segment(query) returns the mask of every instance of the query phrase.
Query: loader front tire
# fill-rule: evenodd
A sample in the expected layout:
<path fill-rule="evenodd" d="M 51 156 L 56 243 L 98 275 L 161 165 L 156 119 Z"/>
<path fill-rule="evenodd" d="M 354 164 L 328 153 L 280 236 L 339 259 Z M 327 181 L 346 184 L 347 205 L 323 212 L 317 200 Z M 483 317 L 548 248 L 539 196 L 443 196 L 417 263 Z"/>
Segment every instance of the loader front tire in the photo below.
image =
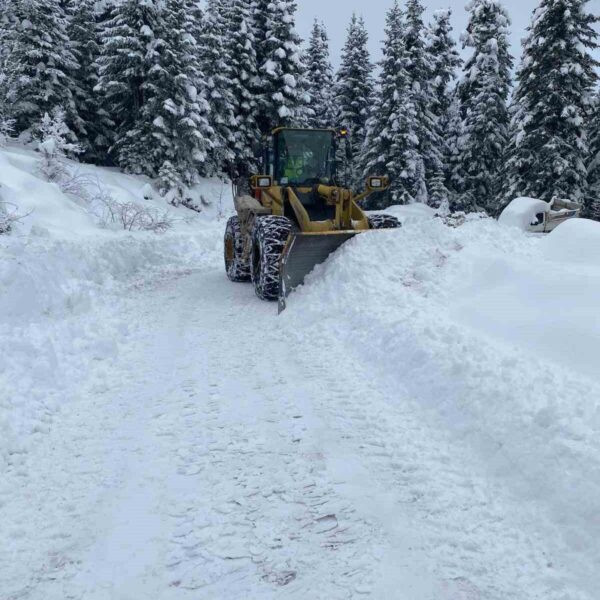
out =
<path fill-rule="evenodd" d="M 263 300 L 277 300 L 279 296 L 281 259 L 285 245 L 292 229 L 292 223 L 290 219 L 283 217 L 270 215 L 258 218 L 255 222 L 252 237 L 251 274 L 257 296 Z"/>
<path fill-rule="evenodd" d="M 224 253 L 225 267 L 228 278 L 234 282 L 245 282 L 250 281 L 251 277 L 249 260 L 244 258 L 244 243 L 239 218 L 236 216 L 230 218 L 227 223 L 224 241 Z"/>
<path fill-rule="evenodd" d="M 402 226 L 400 221 L 395 217 L 390 215 L 384 214 L 376 214 L 374 215 L 369 215 L 368 218 L 370 229 L 390 229 L 399 228 Z"/>

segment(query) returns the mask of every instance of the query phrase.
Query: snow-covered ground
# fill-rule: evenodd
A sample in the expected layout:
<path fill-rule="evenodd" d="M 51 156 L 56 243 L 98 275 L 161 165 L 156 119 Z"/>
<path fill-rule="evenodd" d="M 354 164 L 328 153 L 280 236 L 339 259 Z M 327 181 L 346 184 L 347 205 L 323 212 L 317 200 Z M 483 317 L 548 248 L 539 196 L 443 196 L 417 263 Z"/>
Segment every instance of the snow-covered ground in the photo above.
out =
<path fill-rule="evenodd" d="M 545 239 L 488 220 L 474 221 L 452 230 L 421 209 L 392 209 L 406 222 L 402 230 L 366 233 L 345 245 L 290 298 L 287 311 L 278 317 L 276 307 L 257 301 L 250 286 L 228 283 L 221 267 L 221 238 L 230 202 L 228 190 L 215 181 L 202 187 L 212 204 L 192 222 L 186 209 L 174 209 L 175 225 L 167 235 L 100 229 L 90 211 L 35 175 L 35 155 L 16 147 L 0 153 L 0 196 L 33 213 L 8 236 L 0 236 L 0 600 L 266 599 L 271 598 L 410 600 L 594 600 L 600 587 L 600 318 L 600 225 L 583 221 L 566 223 Z M 148 181 L 88 167 L 116 196 L 162 208 L 160 199 L 146 200 Z"/>

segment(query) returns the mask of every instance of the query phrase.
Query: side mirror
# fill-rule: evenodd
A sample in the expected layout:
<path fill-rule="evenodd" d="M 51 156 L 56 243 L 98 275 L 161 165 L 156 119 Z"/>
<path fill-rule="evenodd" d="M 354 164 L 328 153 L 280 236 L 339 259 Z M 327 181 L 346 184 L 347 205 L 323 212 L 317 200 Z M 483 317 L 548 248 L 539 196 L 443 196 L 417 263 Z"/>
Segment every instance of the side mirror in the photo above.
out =
<path fill-rule="evenodd" d="M 273 187 L 273 178 L 269 175 L 254 175 L 251 179 L 251 187 L 254 189 L 267 189 Z"/>
<path fill-rule="evenodd" d="M 371 192 L 381 192 L 386 190 L 389 186 L 389 178 L 386 176 L 373 176 L 367 178 L 367 189 Z"/>

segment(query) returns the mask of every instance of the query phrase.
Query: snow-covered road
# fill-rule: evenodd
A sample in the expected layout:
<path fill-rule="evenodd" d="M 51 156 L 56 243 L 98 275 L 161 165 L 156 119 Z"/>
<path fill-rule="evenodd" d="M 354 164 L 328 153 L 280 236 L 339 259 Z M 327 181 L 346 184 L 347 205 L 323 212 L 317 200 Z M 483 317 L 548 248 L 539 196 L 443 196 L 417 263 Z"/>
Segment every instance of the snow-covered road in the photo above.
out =
<path fill-rule="evenodd" d="M 275 306 L 257 301 L 250 286 L 229 284 L 220 269 L 209 268 L 151 276 L 114 294 L 94 313 L 69 317 L 65 327 L 104 331 L 113 320 L 115 340 L 98 341 L 92 348 L 80 348 L 94 358 L 60 390 L 61 410 L 19 460 L 12 461 L 0 486 L 0 600 L 171 600 L 263 600 L 268 598 L 410 600 L 592 600 L 598 575 L 592 576 L 596 556 L 575 565 L 571 559 L 576 541 L 567 539 L 572 520 L 552 521 L 538 502 L 524 496 L 486 463 L 491 453 L 474 447 L 469 435 L 460 436 L 422 399 L 402 372 L 393 372 L 364 345 L 368 326 L 349 344 L 350 328 L 338 333 L 330 318 L 320 338 L 317 311 L 296 319 L 293 305 L 289 314 L 278 319 Z M 310 335 L 297 329 L 313 318 Z M 373 333 L 382 334 L 381 322 L 373 323 Z M 437 382 L 433 377 L 429 393 L 435 393 Z"/>

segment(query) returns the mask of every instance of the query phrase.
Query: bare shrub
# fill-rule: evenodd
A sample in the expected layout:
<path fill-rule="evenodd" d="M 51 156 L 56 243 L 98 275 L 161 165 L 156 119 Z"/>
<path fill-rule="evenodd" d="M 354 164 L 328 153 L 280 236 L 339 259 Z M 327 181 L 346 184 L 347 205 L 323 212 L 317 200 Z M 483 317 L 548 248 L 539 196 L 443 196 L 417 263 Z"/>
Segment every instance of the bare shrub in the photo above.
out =
<path fill-rule="evenodd" d="M 0 201 L 0 235 L 9 233 L 17 222 L 21 221 L 31 213 L 22 214 L 18 213 L 16 205 L 9 203 Z"/>
<path fill-rule="evenodd" d="M 99 185 L 96 193 L 91 200 L 94 213 L 103 227 L 112 227 L 116 226 L 126 231 L 149 231 L 159 234 L 165 233 L 173 227 L 174 221 L 168 210 L 160 211 L 153 209 L 132 201 L 123 201 L 115 199 L 105 187 Z"/>
<path fill-rule="evenodd" d="M 0 147 L 4 147 L 8 139 L 14 134 L 15 120 L 7 117 L 0 113 Z"/>

